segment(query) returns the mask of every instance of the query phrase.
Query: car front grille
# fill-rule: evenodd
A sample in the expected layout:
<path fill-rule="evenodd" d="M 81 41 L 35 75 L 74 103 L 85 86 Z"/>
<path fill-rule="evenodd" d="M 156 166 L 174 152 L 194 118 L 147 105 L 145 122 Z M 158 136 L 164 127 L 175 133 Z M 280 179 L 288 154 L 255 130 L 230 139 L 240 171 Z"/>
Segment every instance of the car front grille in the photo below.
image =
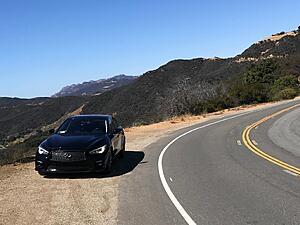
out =
<path fill-rule="evenodd" d="M 53 151 L 51 160 L 53 161 L 62 162 L 73 162 L 86 160 L 86 157 L 84 152 L 70 151 Z"/>

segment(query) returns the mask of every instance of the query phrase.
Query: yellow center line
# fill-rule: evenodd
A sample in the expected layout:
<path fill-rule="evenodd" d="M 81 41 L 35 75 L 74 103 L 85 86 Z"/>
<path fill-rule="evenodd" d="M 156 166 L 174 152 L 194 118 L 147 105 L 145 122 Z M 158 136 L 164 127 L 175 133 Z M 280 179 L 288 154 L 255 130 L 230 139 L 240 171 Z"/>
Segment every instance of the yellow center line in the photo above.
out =
<path fill-rule="evenodd" d="M 297 107 L 300 106 L 300 103 L 295 105 L 279 111 L 264 118 L 246 127 L 243 131 L 242 135 L 242 139 L 246 147 L 254 153 L 259 156 L 270 162 L 279 166 L 300 176 L 300 168 L 291 165 L 272 156 L 266 153 L 253 144 L 250 138 L 250 133 L 252 129 L 272 118 L 278 115 Z"/>

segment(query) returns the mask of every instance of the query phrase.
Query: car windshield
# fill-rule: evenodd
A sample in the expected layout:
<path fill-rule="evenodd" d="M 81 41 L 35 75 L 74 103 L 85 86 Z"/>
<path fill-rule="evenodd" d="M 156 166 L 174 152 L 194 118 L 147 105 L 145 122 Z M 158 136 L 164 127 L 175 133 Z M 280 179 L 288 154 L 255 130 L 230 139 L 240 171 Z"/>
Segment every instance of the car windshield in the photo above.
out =
<path fill-rule="evenodd" d="M 71 118 L 66 120 L 60 127 L 57 132 L 58 134 L 73 135 L 83 135 L 98 134 L 107 133 L 107 122 L 105 119 L 99 118 L 92 118 L 86 117 L 88 118 Z"/>

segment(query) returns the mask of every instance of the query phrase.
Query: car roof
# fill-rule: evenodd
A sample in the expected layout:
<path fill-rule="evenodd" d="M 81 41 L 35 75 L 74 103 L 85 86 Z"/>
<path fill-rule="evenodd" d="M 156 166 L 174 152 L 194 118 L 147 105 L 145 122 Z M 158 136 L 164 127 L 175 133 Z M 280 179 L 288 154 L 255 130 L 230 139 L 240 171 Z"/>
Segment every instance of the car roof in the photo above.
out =
<path fill-rule="evenodd" d="M 94 117 L 99 118 L 107 119 L 111 118 L 111 115 L 97 114 L 84 114 L 82 115 L 77 115 L 69 117 L 71 118 L 86 118 L 91 117 L 96 118 Z"/>

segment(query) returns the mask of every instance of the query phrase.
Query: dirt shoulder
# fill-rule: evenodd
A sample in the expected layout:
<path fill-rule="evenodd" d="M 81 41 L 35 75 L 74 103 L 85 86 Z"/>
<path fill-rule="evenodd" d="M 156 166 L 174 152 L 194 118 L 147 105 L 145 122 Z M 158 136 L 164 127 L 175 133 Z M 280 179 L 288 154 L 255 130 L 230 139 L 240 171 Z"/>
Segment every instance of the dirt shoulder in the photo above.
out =
<path fill-rule="evenodd" d="M 8 165 L 0 167 L 0 224 L 10 225 L 11 224 L 111 224 L 116 224 L 117 211 L 118 205 L 118 185 L 121 178 L 125 175 L 113 175 L 110 177 L 90 177 L 92 176 L 64 178 L 66 177 L 44 178 L 35 173 L 33 163 L 22 164 Z M 200 116 L 186 116 L 178 117 L 159 123 L 145 126 L 128 128 L 125 130 L 127 141 L 127 149 L 131 151 L 143 151 L 145 147 L 163 137 L 167 136 L 173 131 L 215 118 L 218 118 L 242 111 L 246 111 L 268 107 L 275 103 L 264 104 L 241 107 Z"/>
<path fill-rule="evenodd" d="M 117 193 L 117 177 L 108 178 L 76 177 L 74 179 L 58 178 L 47 179 L 40 176 L 35 172 L 33 163 L 21 164 L 15 166 L 11 165 L 2 167 L 0 171 L 0 190 L 1 194 L 0 199 L 0 224 L 81 224 L 113 224 L 116 217 Z"/>

